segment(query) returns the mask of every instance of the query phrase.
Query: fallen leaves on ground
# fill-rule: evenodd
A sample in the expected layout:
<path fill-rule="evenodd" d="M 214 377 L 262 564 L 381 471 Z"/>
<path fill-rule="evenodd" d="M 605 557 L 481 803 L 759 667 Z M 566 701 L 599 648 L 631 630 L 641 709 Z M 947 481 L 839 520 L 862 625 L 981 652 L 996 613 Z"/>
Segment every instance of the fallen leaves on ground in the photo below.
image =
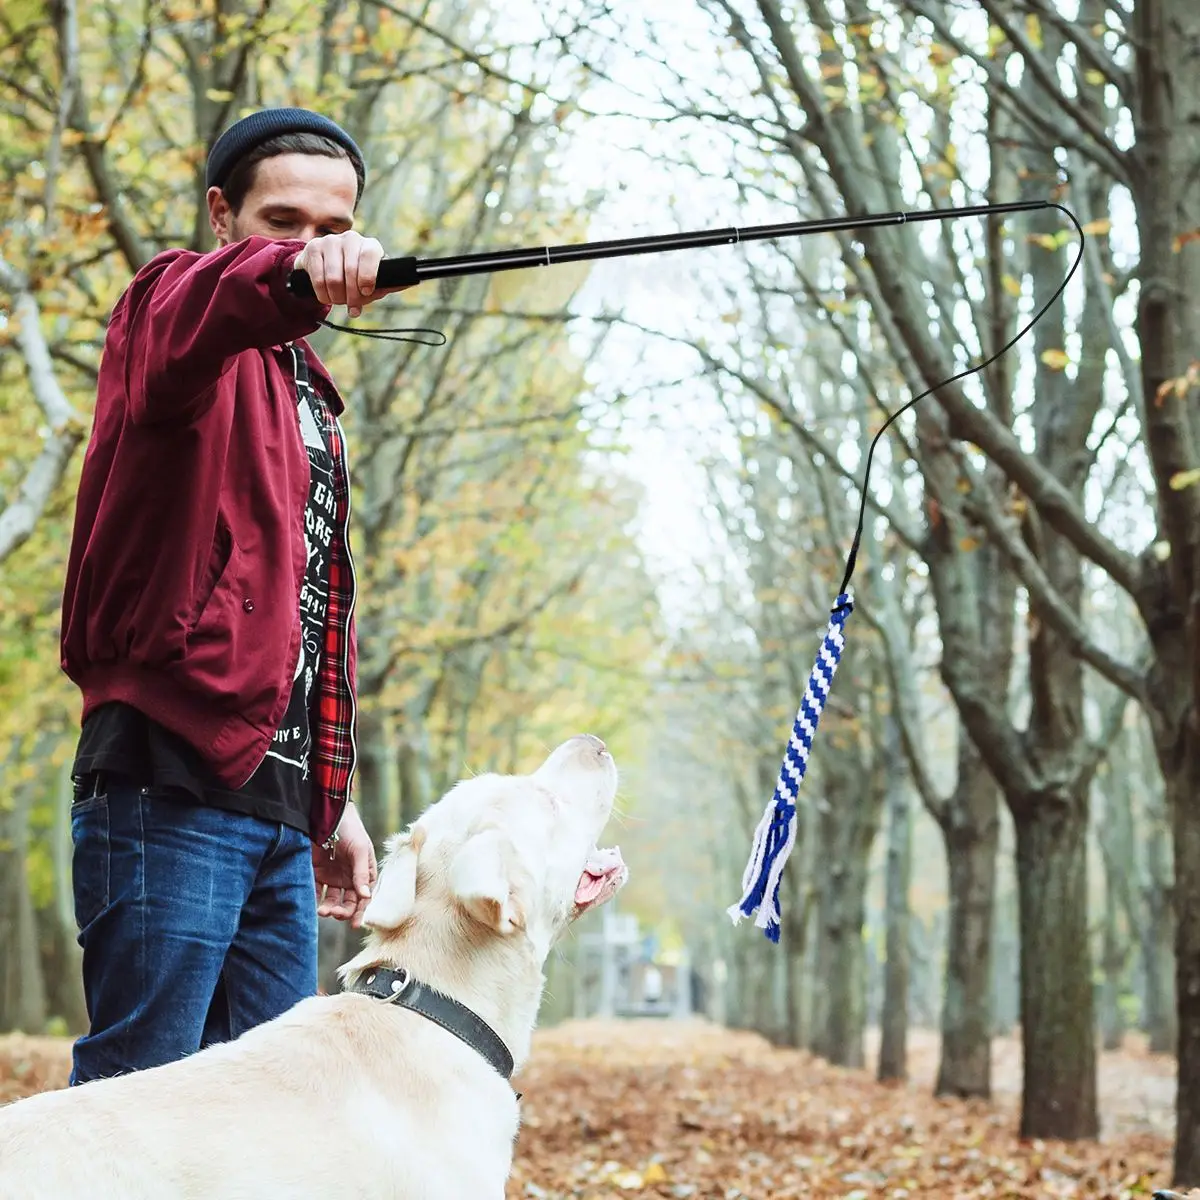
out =
<path fill-rule="evenodd" d="M 0 1105 L 34 1093 L 66 1086 L 71 1068 L 71 1041 L 62 1038 L 29 1036 L 17 1033 L 0 1037 Z"/>
<path fill-rule="evenodd" d="M 1100 1076 L 1106 1138 L 1098 1143 L 1021 1142 L 1016 1136 L 1019 1047 L 1006 1038 L 993 1045 L 997 1103 L 933 1099 L 926 1078 L 936 1060 L 934 1035 L 916 1030 L 910 1039 L 912 1084 L 882 1086 L 868 1072 L 837 1069 L 807 1054 L 775 1048 L 759 1037 L 704 1023 L 665 1021 L 571 1023 L 537 1033 L 532 1059 L 520 1076 L 523 1124 L 506 1200 L 613 1200 L 637 1197 L 683 1200 L 985 1200 L 1148 1200 L 1155 1189 L 1169 1187 L 1170 1139 L 1162 1130 L 1173 1070 L 1170 1060 L 1133 1048 L 1101 1057 Z M 0 1102 L 65 1084 L 70 1065 L 69 1041 L 14 1035 L 0 1039 Z"/>
<path fill-rule="evenodd" d="M 1100 1143 L 1022 1143 L 1015 1135 L 1016 1115 L 1011 1105 L 934 1099 L 924 1087 L 879 1085 L 868 1072 L 837 1069 L 803 1053 L 778 1049 L 758 1037 L 701 1024 L 700 1022 L 573 1023 L 539 1033 L 531 1061 L 521 1076 L 523 1123 L 507 1200 L 592 1200 L 640 1195 L 695 1200 L 874 1200 L 1006 1198 L 1010 1200 L 1133 1200 L 1169 1184 L 1170 1142 L 1158 1134 L 1122 1134 Z"/>

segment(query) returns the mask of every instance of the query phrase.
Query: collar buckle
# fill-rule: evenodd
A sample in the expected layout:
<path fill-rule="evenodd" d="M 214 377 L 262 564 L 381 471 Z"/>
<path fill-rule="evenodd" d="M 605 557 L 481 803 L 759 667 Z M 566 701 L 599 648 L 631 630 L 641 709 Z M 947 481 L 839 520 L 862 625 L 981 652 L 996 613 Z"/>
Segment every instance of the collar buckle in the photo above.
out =
<path fill-rule="evenodd" d="M 412 977 L 406 969 L 399 968 L 387 973 L 394 977 L 386 982 L 387 993 L 380 997 L 389 1003 L 398 1003 L 413 983 Z M 375 985 L 378 977 L 377 972 L 373 972 L 364 981 L 368 987 Z"/>

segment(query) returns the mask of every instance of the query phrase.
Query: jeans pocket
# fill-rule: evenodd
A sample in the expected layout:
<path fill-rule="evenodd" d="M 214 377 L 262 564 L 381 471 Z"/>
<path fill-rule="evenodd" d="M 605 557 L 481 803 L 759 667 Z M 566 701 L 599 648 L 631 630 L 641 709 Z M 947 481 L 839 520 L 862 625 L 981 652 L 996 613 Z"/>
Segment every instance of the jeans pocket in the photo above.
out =
<path fill-rule="evenodd" d="M 72 878 L 76 924 L 81 931 L 98 917 L 110 903 L 110 833 L 108 795 L 94 788 L 91 795 L 80 796 L 78 788 L 71 812 L 71 827 L 73 847 Z"/>

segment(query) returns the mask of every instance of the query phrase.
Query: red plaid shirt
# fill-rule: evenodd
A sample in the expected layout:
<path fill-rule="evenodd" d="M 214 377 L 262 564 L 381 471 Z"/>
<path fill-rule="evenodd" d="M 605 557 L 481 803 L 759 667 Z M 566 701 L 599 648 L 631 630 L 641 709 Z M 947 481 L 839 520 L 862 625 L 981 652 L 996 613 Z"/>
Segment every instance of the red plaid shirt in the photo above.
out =
<path fill-rule="evenodd" d="M 347 801 L 356 764 L 356 644 L 354 610 L 356 598 L 356 579 L 348 542 L 351 498 L 345 434 L 337 418 L 323 402 L 320 407 L 334 466 L 337 513 L 337 524 L 331 544 L 328 604 L 324 648 L 315 688 L 313 743 L 313 773 L 315 792 L 313 806 L 313 839 L 330 846 Z"/>

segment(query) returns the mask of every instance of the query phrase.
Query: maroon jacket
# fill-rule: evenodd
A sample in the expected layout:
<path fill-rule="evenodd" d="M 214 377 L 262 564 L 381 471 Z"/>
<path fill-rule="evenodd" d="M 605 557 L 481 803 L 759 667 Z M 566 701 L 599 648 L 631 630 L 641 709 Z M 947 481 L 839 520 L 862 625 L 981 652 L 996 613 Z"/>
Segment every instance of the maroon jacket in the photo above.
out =
<path fill-rule="evenodd" d="M 139 272 L 111 314 L 99 378 L 93 430 L 83 463 L 64 592 L 61 633 L 61 667 L 83 692 L 83 719 L 100 704 L 119 700 L 136 707 L 193 745 L 227 787 L 241 788 L 261 763 L 286 708 L 300 645 L 299 596 L 306 560 L 302 512 L 309 485 L 309 462 L 298 426 L 290 351 L 279 348 L 314 331 L 328 309 L 285 291 L 286 274 L 302 243 L 253 237 L 206 254 L 175 250 L 158 255 Z M 335 475 L 341 482 L 338 529 L 333 538 L 327 638 L 315 695 L 313 838 L 322 843 L 332 834 L 349 794 L 354 764 L 355 679 L 354 584 L 348 545 L 349 489 L 341 436 L 335 436 Z M 313 381 L 320 380 L 336 419 L 343 405 L 319 358 L 302 342 Z"/>

